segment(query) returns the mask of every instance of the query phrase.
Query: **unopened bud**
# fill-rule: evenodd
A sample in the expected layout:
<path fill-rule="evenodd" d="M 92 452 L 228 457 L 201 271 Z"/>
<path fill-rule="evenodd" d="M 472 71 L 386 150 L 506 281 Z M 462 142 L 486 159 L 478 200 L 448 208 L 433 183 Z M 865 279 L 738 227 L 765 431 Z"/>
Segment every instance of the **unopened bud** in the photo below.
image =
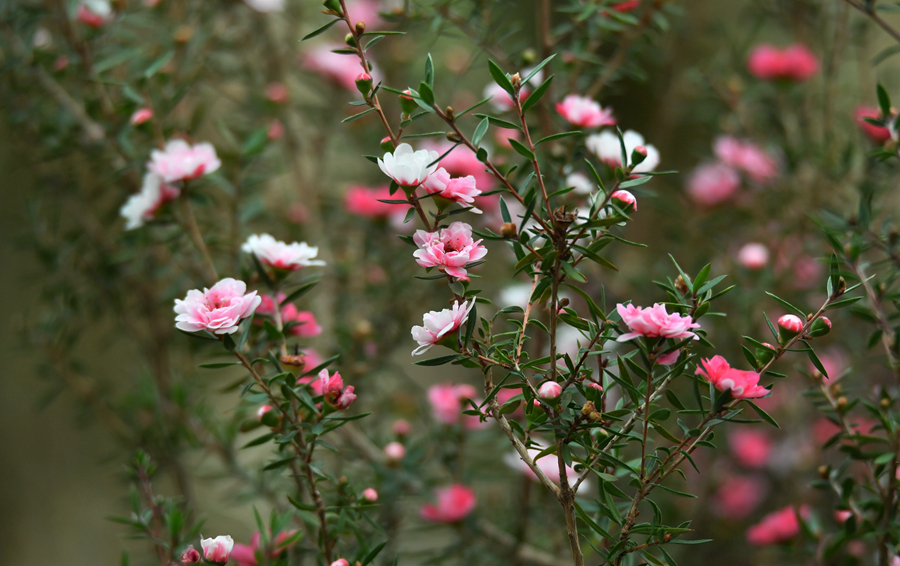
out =
<path fill-rule="evenodd" d="M 570 300 L 568 298 L 564 297 L 560 299 L 558 303 L 558 307 L 561 309 L 566 307 L 570 304 Z"/>
<path fill-rule="evenodd" d="M 600 412 L 594 411 L 595 412 L 591 412 L 588 416 L 588 419 L 592 422 L 596 423 L 602 421 L 602 415 Z"/>
<path fill-rule="evenodd" d="M 515 223 L 509 222 L 504 222 L 501 227 L 501 235 L 506 238 L 516 238 L 518 234 L 517 227 Z"/>
<path fill-rule="evenodd" d="M 892 400 L 888 398 L 883 398 L 880 400 L 880 404 L 883 409 L 886 409 L 890 407 L 892 403 Z"/>
<path fill-rule="evenodd" d="M 451 121 L 455 119 L 455 112 L 452 106 L 447 106 L 445 109 L 445 114 L 450 121 L 451 119 Z"/>
<path fill-rule="evenodd" d="M 533 48 L 526 48 L 522 53 L 522 61 L 523 65 L 529 65 L 533 64 L 536 60 L 538 56 L 536 52 Z"/>
<path fill-rule="evenodd" d="M 826 317 L 823 316 L 817 319 L 810 325 L 809 336 L 814 338 L 824 336 L 830 332 L 832 325 L 831 321 Z"/>
<path fill-rule="evenodd" d="M 763 342 L 764 347 L 757 347 L 755 350 L 755 355 L 758 360 L 764 364 L 767 363 L 773 359 L 776 353 L 776 348 L 770 344 Z"/>
<path fill-rule="evenodd" d="M 462 141 L 459 135 L 454 132 L 447 132 L 446 135 L 446 139 L 451 142 L 455 143 L 459 143 Z"/>
<path fill-rule="evenodd" d="M 680 294 L 684 295 L 688 293 L 689 289 L 684 279 L 681 275 L 678 275 L 674 283 L 676 289 Z"/>
<path fill-rule="evenodd" d="M 520 88 L 521 84 L 521 77 L 519 73 L 515 73 L 510 77 L 510 81 L 515 90 L 516 89 Z"/>
<path fill-rule="evenodd" d="M 547 381 L 540 386 L 538 393 L 541 398 L 545 400 L 554 400 L 558 398 L 562 391 L 562 387 L 558 383 L 551 381 Z"/>
<path fill-rule="evenodd" d="M 370 74 L 363 72 L 358 75 L 355 80 L 356 86 L 359 91 L 364 97 L 368 98 L 370 92 L 373 84 L 373 80 Z"/>
<path fill-rule="evenodd" d="M 363 499 L 370 502 L 374 502 L 378 500 L 378 495 L 377 491 L 373 488 L 368 488 L 363 491 L 362 495 Z"/>
<path fill-rule="evenodd" d="M 323 5 L 326 9 L 339 16 L 342 15 L 342 11 L 341 6 L 339 0 L 324 0 Z"/>
<path fill-rule="evenodd" d="M 384 451 L 385 456 L 391 461 L 397 462 L 403 459 L 406 453 L 406 450 L 404 445 L 398 442 L 391 442 L 385 446 Z"/>
<path fill-rule="evenodd" d="M 839 296 L 843 294 L 846 290 L 846 282 L 844 278 L 840 276 L 839 281 L 838 288 L 835 292 L 835 296 Z"/>
<path fill-rule="evenodd" d="M 817 472 L 820 477 L 824 479 L 827 479 L 830 473 L 830 466 L 826 465 L 822 465 L 818 467 Z"/>
<path fill-rule="evenodd" d="M 201 563 L 201 556 L 199 552 L 191 545 L 184 551 L 181 557 L 181 562 L 184 564 Z"/>
<path fill-rule="evenodd" d="M 358 21 L 355 26 L 355 29 L 358 35 L 360 35 L 364 33 L 366 29 L 366 23 L 362 21 Z"/>
<path fill-rule="evenodd" d="M 843 409 L 847 406 L 849 402 L 847 398 L 844 396 L 840 396 L 836 401 L 836 405 L 838 410 L 842 410 Z"/>
<path fill-rule="evenodd" d="M 287 355 L 280 358 L 281 365 L 287 370 L 297 375 L 303 372 L 303 370 L 306 365 L 305 358 L 307 357 L 303 354 L 296 355 Z"/>
<path fill-rule="evenodd" d="M 409 422 L 403 419 L 399 419 L 394 421 L 392 425 L 392 430 L 395 435 L 403 437 L 409 434 L 411 430 L 411 426 Z"/>
<path fill-rule="evenodd" d="M 781 315 L 777 322 L 780 329 L 780 336 L 782 344 L 786 343 L 792 338 L 800 333 L 803 329 L 804 323 L 798 316 L 791 314 Z"/>
<path fill-rule="evenodd" d="M 644 161 L 647 157 L 648 153 L 646 148 L 642 146 L 636 146 L 632 152 L 631 157 L 631 166 L 634 167 L 638 165 Z"/>
<path fill-rule="evenodd" d="M 408 89 L 404 91 L 404 94 L 399 95 L 399 100 L 401 108 L 401 112 L 405 115 L 408 115 L 416 109 L 417 105 L 415 101 L 411 95 L 411 91 Z"/>
<path fill-rule="evenodd" d="M 610 198 L 619 202 L 626 209 L 631 208 L 635 211 L 637 211 L 637 205 L 636 198 L 633 194 L 626 190 L 618 190 L 613 192 Z"/>
<path fill-rule="evenodd" d="M 355 48 L 357 45 L 356 39 L 352 33 L 349 33 L 345 35 L 344 43 L 347 45 Z"/>
<path fill-rule="evenodd" d="M 389 136 L 383 138 L 380 143 L 381 149 L 386 152 L 393 152 L 394 148 L 394 144 Z"/>
<path fill-rule="evenodd" d="M 173 38 L 175 42 L 183 44 L 188 42 L 192 38 L 194 31 L 192 27 L 187 25 L 183 25 L 178 28 L 175 33 Z"/>

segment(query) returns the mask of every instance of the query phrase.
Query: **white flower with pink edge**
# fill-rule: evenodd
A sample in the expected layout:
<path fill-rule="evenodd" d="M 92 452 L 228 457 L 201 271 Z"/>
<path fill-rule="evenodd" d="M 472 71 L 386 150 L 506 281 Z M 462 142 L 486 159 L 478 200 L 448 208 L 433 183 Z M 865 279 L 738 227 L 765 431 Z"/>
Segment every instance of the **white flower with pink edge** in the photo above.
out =
<path fill-rule="evenodd" d="M 616 133 L 609 131 L 605 131 L 589 136 L 585 141 L 585 146 L 603 162 L 613 167 L 622 166 L 621 151 L 621 145 Z M 645 148 L 647 154 L 643 161 L 632 169 L 632 173 L 645 173 L 653 171 L 659 165 L 660 159 L 659 151 L 653 146 L 645 144 L 644 136 L 633 130 L 628 130 L 623 133 L 622 139 L 624 143 L 628 165 L 631 165 L 631 156 L 635 149 L 639 147 Z"/>
<path fill-rule="evenodd" d="M 201 534 L 201 546 L 203 550 L 204 558 L 207 562 L 218 564 L 223 564 L 227 562 L 234 546 L 234 542 L 231 536 L 218 536 L 214 538 L 203 539 Z"/>
<path fill-rule="evenodd" d="M 263 264 L 276 269 L 294 271 L 310 266 L 325 266 L 325 261 L 312 259 L 318 255 L 318 248 L 310 246 L 304 242 L 287 244 L 282 241 L 278 241 L 272 236 L 266 233 L 258 235 L 251 235 L 241 248 L 245 252 L 253 255 Z"/>
<path fill-rule="evenodd" d="M 131 230 L 141 227 L 148 221 L 152 220 L 156 212 L 165 202 L 173 200 L 179 196 L 180 192 L 179 188 L 167 184 L 157 175 L 149 171 L 144 176 L 141 191 L 131 196 L 120 209 L 120 213 L 126 220 L 125 230 Z"/>
<path fill-rule="evenodd" d="M 200 290 L 190 290 L 184 300 L 176 299 L 174 311 L 177 315 L 175 319 L 177 328 L 187 332 L 196 332 L 202 330 L 207 330 L 216 334 L 231 334 L 237 331 L 241 319 L 251 316 L 262 300 L 255 291 L 246 294 L 246 283 L 230 278 L 224 278 L 209 289 Z"/>
<path fill-rule="evenodd" d="M 436 151 L 426 150 L 415 151 L 409 144 L 402 143 L 391 153 L 385 153 L 384 158 L 378 160 L 378 164 L 382 171 L 399 185 L 408 188 L 419 187 L 437 168 L 437 162 L 439 155 Z"/>
<path fill-rule="evenodd" d="M 153 150 L 147 168 L 161 177 L 166 182 L 195 179 L 218 170 L 221 165 L 214 148 L 210 143 L 199 143 L 192 146 L 186 141 L 179 139 L 174 139 L 167 142 L 163 150 Z"/>
<path fill-rule="evenodd" d="M 599 103 L 588 97 L 570 94 L 560 102 L 556 104 L 556 110 L 565 120 L 574 125 L 586 128 L 595 128 L 617 124 L 612 114 L 612 110 L 608 108 L 604 109 Z"/>
<path fill-rule="evenodd" d="M 431 311 L 423 315 L 423 326 L 414 326 L 411 330 L 412 338 L 418 342 L 419 346 L 413 350 L 412 355 L 421 355 L 448 336 L 452 338 L 452 333 L 457 330 L 467 321 L 469 313 L 476 303 L 474 298 L 469 302 L 464 302 L 460 305 L 458 301 L 454 301 L 453 308 L 440 311 Z"/>
<path fill-rule="evenodd" d="M 420 247 L 413 254 L 418 264 L 423 267 L 435 267 L 453 277 L 462 278 L 467 276 L 466 264 L 481 260 L 487 253 L 488 249 L 480 244 L 482 240 L 474 241 L 472 237 L 472 227 L 464 222 L 452 222 L 450 226 L 437 232 L 429 232 L 420 229 L 414 234 L 413 241 Z"/>
<path fill-rule="evenodd" d="M 475 198 L 483 192 L 476 187 L 476 180 L 474 176 L 470 175 L 463 177 L 452 178 L 444 168 L 440 167 L 426 179 L 422 186 L 429 194 L 435 194 L 437 198 L 442 198 L 468 208 L 476 214 L 482 214 L 481 210 L 472 206 Z"/>

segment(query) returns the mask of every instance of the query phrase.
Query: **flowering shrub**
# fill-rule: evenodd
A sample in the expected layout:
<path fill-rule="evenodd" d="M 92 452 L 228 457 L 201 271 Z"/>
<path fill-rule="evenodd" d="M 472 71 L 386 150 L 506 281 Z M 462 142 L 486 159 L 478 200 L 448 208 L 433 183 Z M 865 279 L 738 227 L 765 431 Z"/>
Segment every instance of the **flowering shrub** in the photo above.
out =
<path fill-rule="evenodd" d="M 39 12 L 10 6 L 3 48 L 11 69 L 9 96 L 48 161 L 47 181 L 33 207 L 34 249 L 47 268 L 47 312 L 24 329 L 32 344 L 46 352 L 56 384 L 97 415 L 120 443 L 133 487 L 129 510 L 113 519 L 159 563 L 383 565 L 419 560 L 500 564 L 685 564 L 727 560 L 737 563 L 893 564 L 898 560 L 900 341 L 897 337 L 899 258 L 889 189 L 898 154 L 898 117 L 886 88 L 874 83 L 846 102 L 840 65 L 850 13 L 900 40 L 872 3 L 845 2 L 839 15 L 810 5 L 808 17 L 834 22 L 836 44 L 739 42 L 691 79 L 708 100 L 683 115 L 702 140 L 679 148 L 648 106 L 621 95 L 649 89 L 635 81 L 663 73 L 649 62 L 684 19 L 668 1 L 537 1 L 535 27 L 511 2 L 409 2 L 388 6 L 365 0 L 326 0 L 320 5 L 264 0 L 218 5 L 144 2 L 140 6 L 94 0 Z M 85 337 L 108 320 L 139 361 L 121 369 L 83 362 Z M 227 501 L 208 503 L 196 484 L 230 481 Z M 801 37 L 793 21 L 773 7 L 756 6 L 758 15 Z M 83 385 L 114 375 L 129 375 L 127 391 Z M 218 506 L 238 508 L 243 528 L 218 520 Z M 424 47 L 450 30 L 459 32 L 446 44 Z M 201 458 L 215 474 L 192 469 Z"/>

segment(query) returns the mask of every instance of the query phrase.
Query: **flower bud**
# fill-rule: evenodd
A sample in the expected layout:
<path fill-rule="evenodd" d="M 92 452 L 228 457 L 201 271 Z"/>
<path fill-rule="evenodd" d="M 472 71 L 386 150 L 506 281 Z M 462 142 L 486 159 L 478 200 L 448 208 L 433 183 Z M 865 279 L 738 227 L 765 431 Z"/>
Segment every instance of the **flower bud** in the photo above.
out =
<path fill-rule="evenodd" d="M 364 33 L 366 29 L 366 23 L 362 21 L 358 21 L 355 26 L 355 29 L 358 35 L 360 35 Z"/>
<path fill-rule="evenodd" d="M 644 161 L 647 157 L 648 153 L 646 148 L 642 146 L 636 146 L 632 152 L 631 157 L 631 164 L 632 168 L 638 165 Z"/>
<path fill-rule="evenodd" d="M 553 400 L 558 398 L 562 391 L 562 387 L 558 383 L 551 381 L 547 381 L 540 386 L 538 393 L 541 398 L 545 400 Z"/>
<path fill-rule="evenodd" d="M 847 406 L 849 402 L 847 398 L 844 396 L 840 396 L 836 401 L 836 405 L 838 410 L 842 410 L 843 409 Z"/>
<path fill-rule="evenodd" d="M 356 39 L 352 33 L 348 33 L 347 35 L 346 33 L 344 40 L 345 44 L 351 47 L 355 48 L 357 45 Z"/>
<path fill-rule="evenodd" d="M 378 495 L 377 491 L 373 488 L 368 488 L 363 491 L 362 495 L 363 499 L 370 502 L 374 502 L 378 500 Z"/>
<path fill-rule="evenodd" d="M 299 354 L 295 355 L 287 355 L 280 358 L 281 365 L 288 371 L 290 371 L 296 375 L 300 375 L 303 371 L 306 365 L 306 358 L 305 354 Z"/>
<path fill-rule="evenodd" d="M 461 143 L 461 139 L 459 135 L 454 132 L 447 132 L 445 136 L 447 140 L 453 143 Z"/>
<path fill-rule="evenodd" d="M 144 123 L 153 118 L 154 112 L 149 108 L 145 107 L 141 108 L 134 112 L 130 118 L 130 123 L 136 126 Z"/>
<path fill-rule="evenodd" d="M 405 436 L 409 434 L 411 430 L 411 426 L 409 422 L 403 419 L 399 419 L 394 421 L 392 425 L 392 430 L 394 434 L 401 437 Z"/>
<path fill-rule="evenodd" d="M 523 65 L 530 65 L 534 63 L 537 59 L 537 55 L 536 51 L 532 48 L 527 48 L 521 53 L 522 61 Z"/>
<path fill-rule="evenodd" d="M 632 207 L 634 211 L 637 211 L 637 205 L 635 196 L 627 190 L 618 190 L 613 192 L 610 198 L 619 201 L 625 208 Z"/>
<path fill-rule="evenodd" d="M 602 415 L 601 413 L 597 411 L 593 411 L 588 415 L 588 419 L 592 422 L 596 423 L 602 421 Z"/>
<path fill-rule="evenodd" d="M 447 106 L 445 109 L 445 114 L 448 119 L 452 121 L 455 119 L 455 111 L 452 106 Z"/>
<path fill-rule="evenodd" d="M 368 97 L 372 89 L 373 80 L 370 74 L 363 72 L 358 75 L 355 80 L 356 86 L 359 91 L 364 97 Z"/>
<path fill-rule="evenodd" d="M 411 97 L 411 92 L 408 88 L 402 95 L 399 95 L 399 100 L 402 114 L 407 115 L 411 114 L 417 107 L 415 100 Z"/>
<path fill-rule="evenodd" d="M 583 416 L 587 416 L 594 412 L 596 412 L 596 408 L 595 404 L 591 401 L 587 401 L 582 407 L 581 412 Z"/>
<path fill-rule="evenodd" d="M 893 401 L 889 398 L 882 398 L 880 401 L 880 405 L 883 409 L 887 409 L 891 406 L 892 402 Z"/>
<path fill-rule="evenodd" d="M 810 327 L 809 336 L 814 338 L 824 336 L 830 332 L 832 325 L 831 321 L 826 317 L 823 316 L 813 321 Z"/>
<path fill-rule="evenodd" d="M 342 15 L 342 11 L 341 6 L 339 0 L 323 0 L 323 6 L 328 10 L 339 16 Z"/>
<path fill-rule="evenodd" d="M 330 566 L 350 566 L 349 562 L 345 559 L 344 558 L 340 558 L 332 562 Z"/>
<path fill-rule="evenodd" d="M 780 335 L 782 343 L 785 343 L 792 338 L 797 335 L 803 330 L 804 323 L 797 315 L 787 314 L 780 317 L 777 322 L 780 329 Z"/>
<path fill-rule="evenodd" d="M 757 347 L 755 351 L 755 355 L 758 360 L 764 364 L 770 362 L 774 357 L 776 353 L 777 348 L 768 343 L 763 342 L 764 348 Z"/>
<path fill-rule="evenodd" d="M 270 125 L 267 131 L 267 138 L 272 141 L 281 139 L 284 135 L 284 127 L 282 123 L 277 120 L 273 120 Z"/>
<path fill-rule="evenodd" d="M 510 77 L 510 81 L 514 89 L 517 89 L 521 87 L 521 77 L 519 73 L 516 73 L 511 76 Z"/>
<path fill-rule="evenodd" d="M 681 275 L 678 275 L 674 283 L 676 290 L 683 295 L 687 294 L 690 291 L 684 279 Z"/>
<path fill-rule="evenodd" d="M 231 536 L 218 536 L 214 538 L 203 539 L 201 534 L 201 546 L 203 550 L 204 559 L 208 562 L 216 564 L 224 564 L 228 562 L 229 557 L 234 545 L 234 542 Z"/>
<path fill-rule="evenodd" d="M 181 557 L 182 564 L 201 563 L 201 556 L 199 552 L 191 544 L 183 553 Z"/>
<path fill-rule="evenodd" d="M 518 234 L 517 227 L 515 223 L 509 222 L 504 222 L 501 227 L 501 235 L 506 238 L 516 238 Z"/>
<path fill-rule="evenodd" d="M 381 140 L 380 145 L 381 149 L 386 152 L 393 152 L 394 148 L 394 144 L 388 135 Z"/>
<path fill-rule="evenodd" d="M 603 392 L 603 386 L 596 382 L 589 382 L 587 386 L 593 388 L 601 392 Z"/>
<path fill-rule="evenodd" d="M 822 464 L 824 465 L 819 466 L 817 470 L 818 475 L 823 479 L 827 479 L 830 473 L 830 466 L 826 465 Z"/>
<path fill-rule="evenodd" d="M 405 457 L 406 451 L 404 445 L 398 442 L 391 442 L 385 446 L 384 451 L 385 454 L 388 459 L 396 462 L 401 460 Z"/>

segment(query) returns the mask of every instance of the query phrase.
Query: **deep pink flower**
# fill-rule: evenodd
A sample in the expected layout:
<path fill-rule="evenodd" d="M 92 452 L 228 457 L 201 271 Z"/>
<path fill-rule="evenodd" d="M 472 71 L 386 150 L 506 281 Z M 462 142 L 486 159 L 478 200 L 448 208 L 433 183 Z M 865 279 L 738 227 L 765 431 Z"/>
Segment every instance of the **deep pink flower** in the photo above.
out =
<path fill-rule="evenodd" d="M 468 515 L 476 507 L 476 499 L 474 491 L 460 484 L 455 484 L 445 488 L 436 490 L 435 495 L 437 500 L 436 504 L 427 504 L 422 507 L 420 513 L 423 518 L 432 522 L 445 523 L 452 523 L 460 521 Z"/>
<path fill-rule="evenodd" d="M 788 541 L 800 532 L 800 526 L 797 516 L 797 509 L 793 506 L 789 506 L 781 510 L 766 515 L 761 522 L 749 528 L 746 534 L 747 541 L 756 545 L 771 545 L 780 544 Z M 801 506 L 800 514 L 805 517 L 808 513 L 806 506 Z"/>
<path fill-rule="evenodd" d="M 748 70 L 756 77 L 765 80 L 784 80 L 796 82 L 805 81 L 817 72 L 819 68 L 819 62 L 815 55 L 804 45 L 797 43 L 782 50 L 767 44 L 761 44 L 754 47 L 749 56 L 747 62 Z"/>
<path fill-rule="evenodd" d="M 756 270 L 764 268 L 767 264 L 769 259 L 769 252 L 767 247 L 763 244 L 755 242 L 750 242 L 741 247 L 738 253 L 738 262 L 745 267 L 752 270 Z"/>
<path fill-rule="evenodd" d="M 262 540 L 260 532 L 258 531 L 251 537 L 251 545 L 235 544 L 230 557 L 241 566 L 258 566 L 256 554 L 260 547 Z M 275 559 L 286 550 L 295 544 L 296 541 L 286 542 L 296 534 L 297 530 L 281 531 L 276 538 L 268 543 L 267 552 L 269 558 Z"/>
<path fill-rule="evenodd" d="M 702 368 L 698 367 L 695 373 L 699 375 L 705 375 L 709 382 L 721 392 L 731 388 L 732 396 L 737 399 L 750 399 L 762 397 L 768 394 L 770 390 L 758 385 L 760 377 L 757 372 L 733 369 L 722 356 L 717 355 L 710 359 L 701 359 Z"/>
<path fill-rule="evenodd" d="M 585 128 L 595 128 L 617 124 L 612 114 L 612 110 L 608 108 L 604 109 L 600 104 L 590 98 L 579 96 L 575 94 L 570 94 L 555 106 L 557 111 L 565 120 L 574 125 Z"/>
<path fill-rule="evenodd" d="M 765 433 L 758 431 L 741 428 L 730 431 L 729 438 L 729 444 L 733 455 L 738 462 L 747 467 L 754 468 L 759 468 L 763 467 L 768 463 L 772 450 L 772 441 Z"/>
<path fill-rule="evenodd" d="M 113 12 L 111 4 L 108 0 L 86 0 L 77 7 L 76 17 L 77 21 L 90 27 L 97 29 L 102 27 L 108 23 L 113 19 Z"/>
<path fill-rule="evenodd" d="M 881 144 L 892 138 L 890 128 L 874 125 L 869 123 L 863 118 L 869 118 L 879 120 L 884 120 L 883 116 L 878 108 L 867 106 L 861 106 L 856 109 L 855 118 L 859 126 L 866 136 L 874 142 Z"/>
<path fill-rule="evenodd" d="M 281 315 L 283 325 L 288 326 L 290 322 L 295 324 L 289 326 L 288 332 L 292 335 L 300 337 L 313 337 L 321 334 L 322 330 L 317 321 L 313 313 L 306 311 L 299 311 L 295 305 L 289 303 L 282 308 Z"/>
<path fill-rule="evenodd" d="M 481 244 L 482 240 L 473 241 L 471 225 L 458 221 L 451 224 L 438 232 L 429 232 L 422 230 L 418 230 L 413 237 L 414 241 L 419 247 L 413 254 L 418 264 L 423 267 L 436 267 L 441 271 L 455 278 L 464 278 L 467 274 L 466 265 L 481 260 L 487 253 L 487 248 Z"/>
<path fill-rule="evenodd" d="M 734 519 L 741 519 L 750 514 L 761 502 L 769 490 L 765 481 L 755 476 L 733 476 L 726 479 L 713 496 L 714 508 L 719 515 Z"/>
<path fill-rule="evenodd" d="M 482 193 L 476 186 L 476 180 L 474 176 L 470 175 L 463 177 L 451 178 L 450 174 L 442 166 L 429 176 L 422 185 L 423 189 L 430 194 L 435 194 L 439 197 L 456 203 L 471 210 L 471 211 L 479 215 L 482 211 L 472 206 L 475 198 Z"/>
<path fill-rule="evenodd" d="M 656 360 L 657 365 L 668 366 L 674 364 L 678 359 L 680 355 L 681 350 L 679 349 L 660 356 Z M 602 387 L 595 383 L 592 383 L 588 385 L 600 387 L 602 392 Z"/>
<path fill-rule="evenodd" d="M 234 545 L 233 537 L 227 536 L 217 536 L 214 540 L 213 538 L 203 539 L 201 535 L 201 546 L 203 550 L 204 558 L 206 561 L 219 564 L 223 564 L 227 562 L 230 554 Z"/>
<path fill-rule="evenodd" d="M 389 186 L 373 188 L 361 186 L 353 186 L 346 192 L 344 201 L 346 210 L 352 214 L 370 218 L 382 219 L 398 217 L 402 219 L 408 209 L 408 205 L 400 204 L 389 204 L 379 200 L 402 200 L 402 195 L 391 195 Z"/>
<path fill-rule="evenodd" d="M 184 140 L 174 139 L 167 142 L 163 150 L 152 150 L 151 155 L 151 161 L 147 164 L 147 168 L 158 175 L 166 182 L 195 179 L 218 170 L 221 164 L 212 145 L 204 142 L 192 146 Z"/>
<path fill-rule="evenodd" d="M 282 241 L 278 241 L 269 234 L 255 234 L 250 236 L 240 249 L 246 253 L 253 254 L 261 263 L 279 270 L 295 271 L 308 266 L 324 266 L 325 262 L 313 259 L 318 255 L 318 248 L 309 246 L 306 242 L 286 244 Z"/>
<path fill-rule="evenodd" d="M 761 184 L 766 184 L 777 178 L 780 172 L 778 161 L 761 148 L 748 140 L 743 140 L 730 136 L 718 136 L 714 142 L 713 147 L 714 153 L 721 162 L 741 171 L 747 175 L 755 182 Z"/>
<path fill-rule="evenodd" d="M 137 110 L 131 115 L 130 119 L 130 123 L 136 126 L 144 123 L 151 119 L 154 115 L 152 109 L 144 107 Z"/>
<path fill-rule="evenodd" d="M 199 552 L 191 545 L 182 553 L 181 560 L 183 564 L 201 563 L 200 562 L 202 558 Z"/>
<path fill-rule="evenodd" d="M 318 73 L 322 76 L 349 91 L 356 92 L 356 77 L 363 70 L 357 58 L 331 52 L 335 49 L 346 49 L 346 45 L 340 44 L 329 44 L 316 47 L 307 51 L 301 55 L 301 67 Z M 372 74 L 376 74 L 373 69 Z"/>
<path fill-rule="evenodd" d="M 231 334 L 237 331 L 241 319 L 251 316 L 262 300 L 255 291 L 246 294 L 246 283 L 230 278 L 226 278 L 219 281 L 210 289 L 188 291 L 185 300 L 175 299 L 176 327 L 187 332 L 195 332 L 201 330 L 207 330 L 216 334 Z"/>
<path fill-rule="evenodd" d="M 273 120 L 270 124 L 267 133 L 267 138 L 272 141 L 281 139 L 284 135 L 285 130 L 283 124 L 278 120 Z"/>
<path fill-rule="evenodd" d="M 141 191 L 131 196 L 120 209 L 120 213 L 126 220 L 125 230 L 130 230 L 138 228 L 154 218 L 156 211 L 166 202 L 176 199 L 180 194 L 180 189 L 164 182 L 161 177 L 154 173 L 148 171 L 143 177 Z"/>
<path fill-rule="evenodd" d="M 719 163 L 709 163 L 698 166 L 690 175 L 687 182 L 687 193 L 694 201 L 703 206 L 710 207 L 728 200 L 734 196 L 740 187 L 741 180 L 737 170 L 727 165 Z"/>
<path fill-rule="evenodd" d="M 624 305 L 620 303 L 617 307 L 617 311 L 622 320 L 631 332 L 620 335 L 617 341 L 622 342 L 628 341 L 641 336 L 652 337 L 661 337 L 677 339 L 686 338 L 699 339 L 691 330 L 700 327 L 699 323 L 694 323 L 691 317 L 681 315 L 677 313 L 670 314 L 666 312 L 665 306 L 657 303 L 648 308 L 637 307 L 632 304 Z"/>
<path fill-rule="evenodd" d="M 441 159 L 437 166 L 445 169 L 452 177 L 459 177 L 474 176 L 477 186 L 482 191 L 489 191 L 494 187 L 496 180 L 474 153 L 463 147 L 458 147 Z M 449 142 L 426 144 L 427 148 L 437 152 L 437 156 L 442 156 L 454 145 Z"/>
<path fill-rule="evenodd" d="M 619 201 L 624 207 L 626 210 L 629 206 L 635 211 L 637 211 L 637 205 L 636 198 L 633 194 L 626 190 L 618 190 L 613 192 L 610 198 Z"/>

